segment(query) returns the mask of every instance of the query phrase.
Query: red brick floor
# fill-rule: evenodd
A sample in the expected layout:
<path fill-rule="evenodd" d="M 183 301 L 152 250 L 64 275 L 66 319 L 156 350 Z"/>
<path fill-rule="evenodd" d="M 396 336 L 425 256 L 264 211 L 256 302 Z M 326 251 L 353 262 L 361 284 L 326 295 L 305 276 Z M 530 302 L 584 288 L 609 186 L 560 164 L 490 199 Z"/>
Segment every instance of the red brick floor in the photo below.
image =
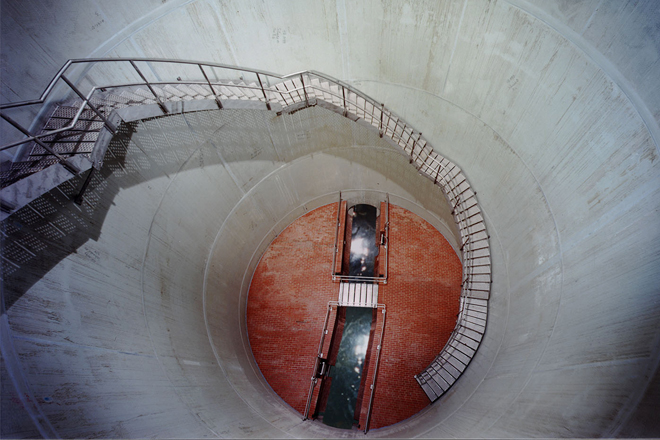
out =
<path fill-rule="evenodd" d="M 424 369 L 442 349 L 454 327 L 459 309 L 461 263 L 449 244 L 437 230 L 418 216 L 400 207 L 390 205 L 389 271 L 387 284 L 379 287 L 379 302 L 386 304 L 387 316 L 370 425 L 370 429 L 391 425 L 412 416 L 430 403 L 413 376 Z M 328 302 L 337 300 L 339 285 L 331 279 L 337 203 L 321 207 L 299 218 L 281 233 L 265 252 L 253 276 L 248 298 L 247 321 L 250 344 L 257 363 L 266 380 L 281 398 L 303 414 Z M 379 337 L 381 313 L 375 337 Z M 365 392 L 365 410 L 369 393 Z M 363 424 L 366 410 L 360 419 Z"/>

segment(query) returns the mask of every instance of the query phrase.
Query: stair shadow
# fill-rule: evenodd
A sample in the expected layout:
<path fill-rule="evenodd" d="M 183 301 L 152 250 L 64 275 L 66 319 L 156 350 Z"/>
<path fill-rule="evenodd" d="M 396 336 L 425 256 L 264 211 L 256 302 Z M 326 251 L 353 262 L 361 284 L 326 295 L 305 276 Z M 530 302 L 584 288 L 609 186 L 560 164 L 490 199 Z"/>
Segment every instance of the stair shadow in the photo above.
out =
<path fill-rule="evenodd" d="M 129 144 L 135 131 L 134 124 L 124 124 L 109 145 L 102 168 L 93 174 L 82 205 L 78 205 L 73 202 L 90 170 L 65 182 L 34 200 L 5 219 L 0 225 L 2 250 L 1 309 L 2 313 L 8 311 L 22 295 L 66 257 L 77 252 L 79 248 L 89 240 L 98 240 L 101 230 L 109 209 L 111 205 L 99 203 L 103 200 L 112 200 L 123 186 L 115 179 L 110 179 L 114 169 L 125 167 L 128 151 L 121 144 Z"/>
<path fill-rule="evenodd" d="M 357 154 L 349 148 L 322 148 L 323 142 L 313 142 L 313 136 L 322 137 L 335 136 L 334 143 L 341 144 L 349 139 L 360 145 L 377 145 L 381 141 L 376 130 L 358 128 L 366 133 L 355 134 L 356 124 L 332 111 L 316 107 L 293 115 L 278 116 L 273 112 L 249 110 L 215 110 L 173 115 L 122 124 L 108 146 L 101 169 L 95 172 L 85 193 L 83 205 L 78 206 L 73 201 L 88 173 L 77 176 L 31 202 L 0 223 L 2 254 L 1 265 L 2 272 L 0 308 L 3 314 L 10 309 L 29 289 L 69 255 L 74 254 L 89 240 L 97 241 L 110 208 L 119 191 L 159 177 L 174 177 L 185 164 L 187 168 L 255 160 L 285 162 L 319 151 L 355 162 L 385 175 L 392 170 L 383 154 Z M 418 191 L 420 180 L 400 173 L 390 178 L 411 193 Z M 287 126 L 287 140 L 275 139 L 266 124 Z M 232 121 L 244 123 L 255 123 L 255 132 L 241 132 L 239 125 L 232 126 Z M 157 124 L 160 131 L 145 134 L 139 124 Z M 319 118 L 308 126 L 298 121 L 309 117 L 311 121 L 315 115 Z M 91 267 L 99 257 L 89 252 L 84 258 L 89 258 Z M 262 149 L 263 140 L 270 137 L 272 145 Z M 295 131 L 294 118 L 302 130 Z M 195 160 L 190 160 L 197 151 L 202 151 Z M 284 145 L 288 145 L 291 149 L 284 152 Z M 336 130 L 336 123 L 344 130 Z"/>

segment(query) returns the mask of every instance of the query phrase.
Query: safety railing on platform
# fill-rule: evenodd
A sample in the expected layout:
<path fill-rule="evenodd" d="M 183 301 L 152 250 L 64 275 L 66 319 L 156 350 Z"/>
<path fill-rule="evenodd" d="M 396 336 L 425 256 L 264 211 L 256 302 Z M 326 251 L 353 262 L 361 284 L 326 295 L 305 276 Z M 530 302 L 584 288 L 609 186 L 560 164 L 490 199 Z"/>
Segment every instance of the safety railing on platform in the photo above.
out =
<path fill-rule="evenodd" d="M 331 312 L 341 306 L 338 301 L 329 301 L 323 327 L 316 359 L 312 373 L 305 409 L 303 416 L 303 420 L 309 419 L 312 411 L 312 406 L 315 388 L 319 381 L 326 379 L 330 368 L 327 357 L 329 354 L 330 347 L 326 345 L 326 337 L 329 333 L 330 317 Z M 369 399 L 367 403 L 366 414 L 363 430 L 365 434 L 368 432 L 373 408 L 373 401 L 376 388 L 379 364 L 382 351 L 384 331 L 385 331 L 386 307 L 384 304 L 376 304 L 373 306 L 381 311 L 379 338 L 376 345 L 375 363 L 373 367 L 369 367 L 369 371 L 361 372 L 372 380 L 368 383 L 369 391 Z M 360 414 L 363 408 L 357 408 L 356 413 Z"/>
<path fill-rule="evenodd" d="M 31 144 L 40 151 L 30 161 L 23 175 L 29 175 L 55 163 L 61 163 L 72 175 L 80 172 L 67 156 L 73 154 L 60 148 L 57 137 L 86 130 L 78 124 L 84 113 L 103 126 L 90 131 L 93 141 L 102 129 L 114 134 L 117 128 L 111 120 L 112 110 L 137 105 L 157 105 L 163 115 L 184 110 L 173 105 L 178 101 L 211 100 L 220 110 L 234 100 L 259 102 L 266 109 L 285 113 L 320 104 L 330 107 L 353 120 L 362 119 L 378 131 L 379 135 L 405 152 L 411 164 L 441 188 L 452 208 L 452 213 L 460 233 L 463 274 L 460 312 L 456 326 L 446 346 L 434 361 L 416 378 L 431 400 L 436 400 L 450 387 L 465 369 L 484 335 L 491 281 L 489 239 L 484 218 L 478 205 L 475 192 L 458 166 L 435 152 L 423 135 L 381 103 L 344 82 L 315 71 L 305 71 L 286 75 L 222 64 L 193 61 L 146 58 L 98 58 L 69 60 L 50 82 L 39 99 L 0 105 L 0 117 L 16 129 L 17 138 L 8 141 L 0 148 L 0 152 L 13 152 L 14 162 L 24 162 L 30 151 L 23 146 Z M 41 130 L 50 114 L 64 104 L 76 110 L 67 125 L 53 129 Z M 26 122 L 8 113 L 21 111 L 39 105 L 39 110 L 30 112 Z M 2 200 L 3 214 L 9 214 L 20 208 Z M 83 154 L 98 169 L 102 163 L 102 154 L 92 161 L 92 152 Z M 23 176 L 19 173 L 2 181 L 12 183 Z M 82 198 L 83 187 L 77 198 Z"/>
<path fill-rule="evenodd" d="M 372 282 L 386 284 L 388 275 L 389 261 L 389 194 L 385 193 L 382 198 L 377 198 L 368 202 L 374 205 L 384 206 L 385 209 L 378 214 L 384 220 L 384 224 L 379 224 L 378 229 L 381 233 L 377 239 L 377 247 L 379 248 L 378 259 L 379 273 L 372 277 L 364 276 L 353 276 L 341 273 L 344 249 L 344 238 L 343 236 L 346 219 L 341 217 L 346 215 L 346 211 L 342 211 L 342 203 L 350 201 L 354 203 L 355 201 L 365 202 L 364 198 L 363 191 L 340 191 L 338 205 L 332 267 L 331 275 L 333 281 L 348 282 Z"/>

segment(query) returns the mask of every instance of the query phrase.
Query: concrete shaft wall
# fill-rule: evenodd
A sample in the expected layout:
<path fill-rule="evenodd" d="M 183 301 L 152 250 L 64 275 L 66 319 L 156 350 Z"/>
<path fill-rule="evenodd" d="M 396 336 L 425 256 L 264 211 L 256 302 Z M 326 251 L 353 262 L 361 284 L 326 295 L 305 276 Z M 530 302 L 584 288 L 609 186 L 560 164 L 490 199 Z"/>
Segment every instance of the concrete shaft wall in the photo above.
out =
<path fill-rule="evenodd" d="M 282 73 L 311 68 L 339 77 L 382 101 L 425 134 L 438 151 L 461 166 L 475 188 L 491 234 L 494 273 L 488 328 L 481 349 L 453 391 L 418 417 L 369 435 L 440 437 L 658 435 L 660 336 L 660 175 L 658 153 L 660 106 L 660 5 L 655 0 L 509 1 L 386 2 L 306 1 L 295 2 L 139 1 L 105 2 L 2 2 L 2 100 L 33 99 L 67 58 L 92 56 L 149 56 L 206 60 L 262 68 Z M 175 119 L 143 124 L 144 143 L 167 143 L 172 161 L 156 146 L 146 153 L 134 147 L 131 158 L 140 173 L 130 185 L 107 183 L 115 195 L 97 202 L 106 208 L 100 219 L 87 212 L 92 227 L 70 243 L 78 252 L 65 254 L 58 264 L 37 266 L 26 284 L 4 290 L 25 290 L 3 317 L 3 344 L 13 343 L 16 356 L 6 356 L 3 373 L 23 371 L 29 397 L 12 395 L 8 380 L 3 380 L 3 432 L 34 434 L 30 419 L 12 399 L 29 407 L 38 422 L 43 413 L 63 436 L 328 436 L 323 428 L 303 423 L 266 388 L 244 348 L 244 294 L 254 258 L 277 230 L 309 208 L 325 203 L 324 194 L 349 186 L 391 191 L 414 206 L 434 211 L 431 195 L 393 153 L 378 155 L 378 165 L 363 147 L 334 154 L 297 155 L 314 137 L 291 124 L 286 149 L 267 159 L 227 159 L 216 142 L 219 121 L 197 121 L 204 130 Z M 254 129 L 236 134 L 229 145 L 247 134 L 252 145 L 271 145 L 268 130 Z M 353 166 L 370 174 L 358 182 L 346 181 L 343 171 Z M 377 140 L 360 142 L 339 137 L 336 144 L 377 147 Z M 269 162 L 287 164 L 271 175 Z M 435 210 L 439 225 L 445 212 L 442 204 Z M 249 179 L 263 175 L 263 186 Z"/>

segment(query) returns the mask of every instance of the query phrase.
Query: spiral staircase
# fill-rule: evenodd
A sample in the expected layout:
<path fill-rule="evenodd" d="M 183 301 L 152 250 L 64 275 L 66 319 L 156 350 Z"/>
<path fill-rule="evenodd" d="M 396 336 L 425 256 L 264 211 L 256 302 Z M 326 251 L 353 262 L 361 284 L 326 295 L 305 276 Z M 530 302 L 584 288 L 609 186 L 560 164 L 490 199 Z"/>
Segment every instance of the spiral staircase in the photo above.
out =
<path fill-rule="evenodd" d="M 132 121 L 166 117 L 172 114 L 219 109 L 224 110 L 247 108 L 290 114 L 312 106 L 320 106 L 338 113 L 357 123 L 378 131 L 379 135 L 407 155 L 411 165 L 441 188 L 449 203 L 460 235 L 460 256 L 464 265 L 460 312 L 450 340 L 432 363 L 415 378 L 432 403 L 448 391 L 469 365 L 485 333 L 491 280 L 489 238 L 476 196 L 460 168 L 437 153 L 421 134 L 385 106 L 347 84 L 316 71 L 306 71 L 284 76 L 227 65 L 153 59 L 96 59 L 69 61 L 53 79 L 39 100 L 0 105 L 2 117 L 17 129 L 18 138 L 1 149 L 14 152 L 14 161 L 2 170 L 2 220 L 22 210 L 39 211 L 38 198 L 76 176 L 85 175 L 81 185 L 71 193 L 75 203 L 83 204 L 85 191 L 95 171 L 102 168 L 104 155 L 113 153 L 106 148 L 113 137 L 121 141 L 120 132 Z M 124 83 L 108 85 L 94 76 L 104 69 L 132 69 L 133 77 Z M 27 128 L 16 121 L 11 112 L 39 106 L 39 112 Z M 23 265 L 27 257 L 12 262 L 13 254 L 7 253 L 2 257 L 11 265 Z M 174 73 L 172 80 L 161 80 L 167 74 L 157 73 L 156 65 Z M 78 72 L 78 79 L 72 81 L 70 71 Z M 33 254 L 24 244 L 16 242 L 17 246 Z"/>

